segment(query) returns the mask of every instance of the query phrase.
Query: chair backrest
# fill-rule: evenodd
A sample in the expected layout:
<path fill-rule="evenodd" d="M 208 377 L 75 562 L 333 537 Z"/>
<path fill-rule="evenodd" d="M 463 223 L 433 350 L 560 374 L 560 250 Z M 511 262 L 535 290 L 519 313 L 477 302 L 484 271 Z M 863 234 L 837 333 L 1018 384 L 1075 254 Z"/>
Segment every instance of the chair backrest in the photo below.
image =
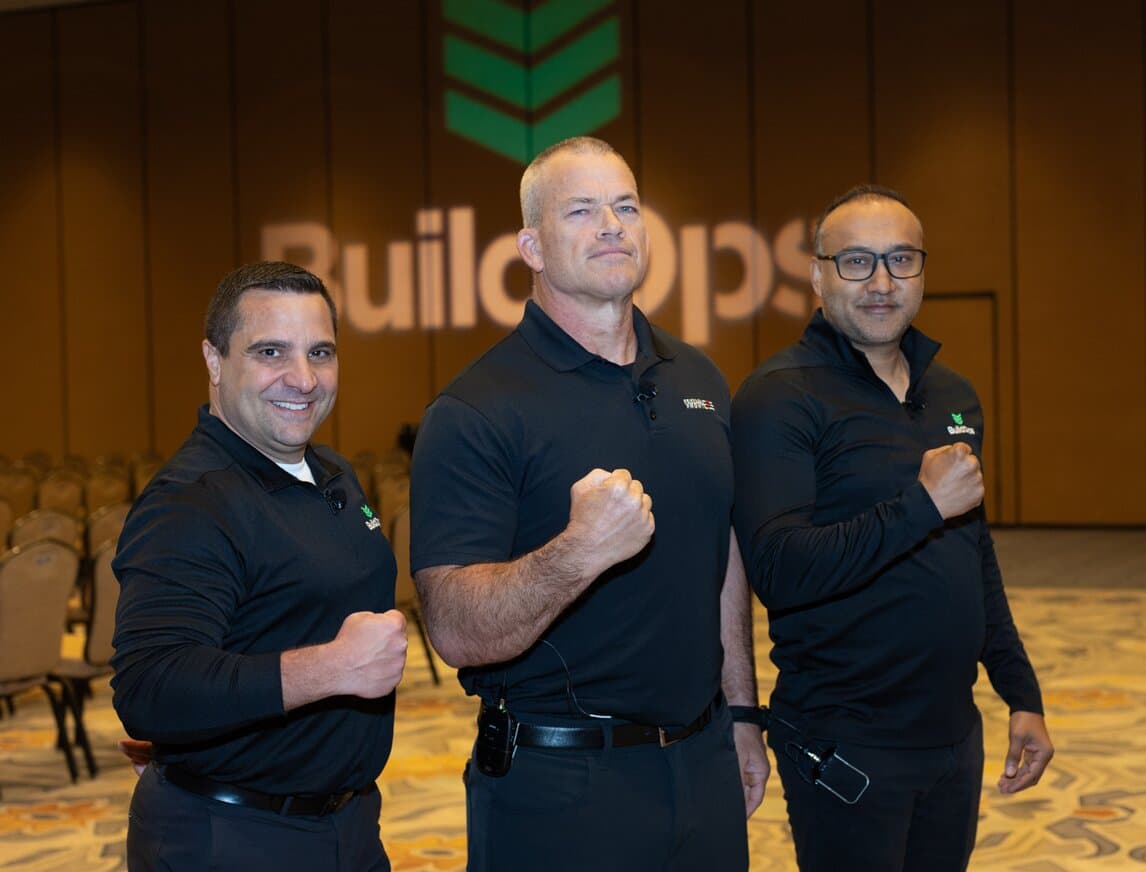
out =
<path fill-rule="evenodd" d="M 58 665 L 69 596 L 76 583 L 79 567 L 79 557 L 76 551 L 59 542 L 38 542 L 30 545 L 13 548 L 0 559 L 0 679 L 15 679 L 45 674 Z"/>
<path fill-rule="evenodd" d="M 83 479 L 75 473 L 69 470 L 60 469 L 52 472 L 39 482 L 37 490 L 37 507 L 41 509 L 50 509 L 74 515 L 82 514 L 84 502 L 84 486 Z"/>
<path fill-rule="evenodd" d="M 134 457 L 131 464 L 130 473 L 134 496 L 138 496 L 153 476 L 163 466 L 163 460 L 157 455 L 146 454 Z"/>
<path fill-rule="evenodd" d="M 13 520 L 13 515 L 11 505 L 4 499 L 0 497 L 0 552 L 7 550 L 9 543 L 9 536 Z"/>
<path fill-rule="evenodd" d="M 377 481 L 376 509 L 385 530 L 391 530 L 394 519 L 402 508 L 408 505 L 410 484 L 409 478 L 405 475 L 388 478 L 383 478 Z"/>
<path fill-rule="evenodd" d="M 360 451 L 350 459 L 350 463 L 363 490 L 373 500 L 372 486 L 374 465 L 378 462 L 376 452 L 368 451 Z"/>
<path fill-rule="evenodd" d="M 390 541 L 395 554 L 397 565 L 397 572 L 395 590 L 395 601 L 398 608 L 418 607 L 418 599 L 410 569 L 410 515 L 408 506 L 402 506 L 394 515 L 390 529 Z"/>
<path fill-rule="evenodd" d="M 13 526 L 10 536 L 12 547 L 26 545 L 43 540 L 55 540 L 66 544 L 78 551 L 83 549 L 83 523 L 78 518 L 60 511 L 49 509 L 38 509 L 16 520 Z"/>
<path fill-rule="evenodd" d="M 92 473 L 85 483 L 85 502 L 89 514 L 104 506 L 130 501 L 131 496 L 131 483 L 126 471 L 117 469 L 105 468 Z"/>
<path fill-rule="evenodd" d="M 114 635 L 115 619 L 120 586 L 112 570 L 112 561 L 116 552 L 116 542 L 110 539 L 100 546 L 93 559 L 93 578 L 91 596 L 91 611 L 84 653 L 85 661 L 94 666 L 103 666 L 108 664 L 114 652 L 112 641 Z"/>
<path fill-rule="evenodd" d="M 131 507 L 130 502 L 118 502 L 99 508 L 90 515 L 87 523 L 88 553 L 94 556 L 103 544 L 108 541 L 117 541 Z"/>
<path fill-rule="evenodd" d="M 38 480 L 46 477 L 53 467 L 52 457 L 48 452 L 40 450 L 27 452 L 20 461 L 24 467 L 30 469 Z"/>
<path fill-rule="evenodd" d="M 0 497 L 7 501 L 11 506 L 13 517 L 18 518 L 30 512 L 35 508 L 38 479 L 30 469 L 16 464 L 6 469 L 0 471 Z"/>

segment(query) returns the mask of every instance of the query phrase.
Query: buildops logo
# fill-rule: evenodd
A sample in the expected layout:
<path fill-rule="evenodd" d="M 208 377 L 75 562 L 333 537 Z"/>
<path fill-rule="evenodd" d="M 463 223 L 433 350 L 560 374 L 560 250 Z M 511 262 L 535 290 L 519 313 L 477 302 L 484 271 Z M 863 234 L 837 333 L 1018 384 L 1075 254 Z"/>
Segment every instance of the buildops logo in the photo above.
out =
<path fill-rule="evenodd" d="M 592 133 L 622 115 L 621 18 L 616 0 L 441 0 L 445 128 L 473 145 L 524 166 L 542 149 L 571 136 Z M 267 260 L 288 260 L 310 269 L 326 282 L 348 327 L 362 334 L 411 331 L 468 330 L 477 326 L 480 317 L 509 330 L 521 319 L 525 301 L 507 284 L 507 270 L 519 261 L 514 224 L 479 237 L 477 208 L 464 201 L 451 203 L 431 202 L 413 212 L 407 233 L 383 239 L 365 237 L 351 224 L 338 239 L 329 225 L 309 217 L 268 223 L 261 227 L 261 256 Z M 634 302 L 651 318 L 670 302 L 678 307 L 681 339 L 703 348 L 713 339 L 713 322 L 744 322 L 766 309 L 788 319 L 805 320 L 812 305 L 808 276 L 808 221 L 796 215 L 766 231 L 739 218 L 673 226 L 646 200 L 642 209 L 652 251 L 657 252 Z M 737 260 L 741 268 L 733 286 L 718 285 L 713 274 L 716 258 Z"/>
<path fill-rule="evenodd" d="M 621 53 L 618 16 L 602 14 L 614 0 L 547 0 L 526 11 L 502 0 L 442 0 L 442 12 L 448 28 L 443 37 L 445 73 L 451 84 L 444 94 L 445 125 L 449 131 L 523 165 L 544 148 L 568 137 L 591 132 L 619 116 L 621 109 L 621 82 L 615 66 Z"/>
<path fill-rule="evenodd" d="M 381 526 L 381 521 L 368 505 L 364 504 L 359 507 L 365 519 L 365 525 L 368 530 L 378 530 Z"/>
<path fill-rule="evenodd" d="M 975 435 L 976 431 L 971 427 L 964 424 L 963 414 L 954 412 L 950 414 L 955 426 L 948 425 L 947 430 L 950 435 L 957 435 L 962 434 Z"/>

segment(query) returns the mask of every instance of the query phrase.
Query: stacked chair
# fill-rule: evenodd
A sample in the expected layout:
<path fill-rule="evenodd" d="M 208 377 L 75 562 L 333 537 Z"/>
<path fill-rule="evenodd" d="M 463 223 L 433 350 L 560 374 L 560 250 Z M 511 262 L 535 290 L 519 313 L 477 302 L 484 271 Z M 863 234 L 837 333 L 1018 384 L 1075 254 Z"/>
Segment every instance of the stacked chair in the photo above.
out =
<path fill-rule="evenodd" d="M 9 504 L 14 519 L 20 517 L 35 509 L 38 484 L 38 478 L 33 469 L 22 463 L 16 463 L 0 471 L 0 498 Z"/>
<path fill-rule="evenodd" d="M 78 773 L 73 751 L 66 732 L 65 709 L 70 708 L 79 718 L 77 701 L 71 692 L 71 686 L 51 678 L 59 663 L 62 637 L 69 596 L 75 586 L 79 568 L 78 554 L 67 545 L 52 541 L 40 541 L 13 548 L 0 559 L 0 696 L 10 696 L 39 687 L 48 697 L 58 730 L 58 742 L 73 782 L 77 779 Z M 83 752 L 91 760 L 91 748 L 85 743 Z"/>
<path fill-rule="evenodd" d="M 26 545 L 43 540 L 52 540 L 64 543 L 79 553 L 84 550 L 84 524 L 76 515 L 53 508 L 40 508 L 32 511 L 15 521 L 9 535 L 9 541 L 12 546 Z"/>
<path fill-rule="evenodd" d="M 71 468 L 62 467 L 49 472 L 37 483 L 37 507 L 42 510 L 52 510 L 71 515 L 81 517 L 84 513 L 84 479 L 81 473 Z"/>
<path fill-rule="evenodd" d="M 50 671 L 50 677 L 65 687 L 67 695 L 73 702 L 71 709 L 75 718 L 75 744 L 83 749 L 90 775 L 94 777 L 97 771 L 84 721 L 84 702 L 91 694 L 90 681 L 112 673 L 110 662 L 114 650 L 112 644 L 119 587 L 111 566 L 116 550 L 116 539 L 110 539 L 100 544 L 93 560 L 93 577 L 89 602 L 90 609 L 86 623 L 86 636 L 82 659 L 63 659 Z M 60 741 L 67 742 L 66 734 Z"/>

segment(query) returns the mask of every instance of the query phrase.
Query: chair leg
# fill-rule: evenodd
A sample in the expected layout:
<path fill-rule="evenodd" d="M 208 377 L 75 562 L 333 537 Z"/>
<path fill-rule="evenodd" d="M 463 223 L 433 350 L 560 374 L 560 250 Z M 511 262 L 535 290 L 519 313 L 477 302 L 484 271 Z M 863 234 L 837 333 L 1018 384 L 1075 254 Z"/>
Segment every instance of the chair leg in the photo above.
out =
<path fill-rule="evenodd" d="M 63 751 L 72 783 L 76 783 L 78 779 L 78 770 L 72 748 L 67 732 L 63 699 L 57 696 L 50 683 L 46 682 L 41 686 L 49 698 L 51 708 L 57 724 L 57 746 Z"/>
<path fill-rule="evenodd" d="M 427 659 L 431 673 L 434 685 L 440 685 L 440 680 L 428 638 L 419 611 L 415 609 L 410 613 L 413 619 L 421 640 Z"/>
<path fill-rule="evenodd" d="M 61 680 L 61 685 L 63 696 L 71 709 L 75 723 L 75 744 L 79 746 L 83 752 L 90 777 L 94 778 L 98 772 L 89 738 L 86 732 L 83 713 L 85 692 L 90 693 L 90 683 L 84 680 Z"/>

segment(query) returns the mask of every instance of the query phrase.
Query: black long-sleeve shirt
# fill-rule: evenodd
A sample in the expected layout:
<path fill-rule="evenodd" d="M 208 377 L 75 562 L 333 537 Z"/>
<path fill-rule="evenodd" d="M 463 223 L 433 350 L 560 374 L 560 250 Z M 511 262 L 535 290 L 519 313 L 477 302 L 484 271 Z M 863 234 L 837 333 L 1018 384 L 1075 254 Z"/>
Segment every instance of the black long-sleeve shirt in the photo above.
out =
<path fill-rule="evenodd" d="M 799 343 L 766 361 L 745 381 L 734 399 L 732 418 L 736 494 L 734 521 L 750 581 L 769 612 L 772 658 L 779 670 L 771 704 L 814 734 L 871 745 L 924 747 L 953 744 L 966 736 L 975 718 L 972 689 L 981 660 L 993 686 L 1013 710 L 1043 712 L 1038 684 L 1013 622 L 982 508 L 944 522 L 917 476 L 924 451 L 962 440 L 981 456 L 984 420 L 978 397 L 967 380 L 932 359 L 940 346 L 912 327 L 901 342 L 911 373 L 906 400 L 902 405 L 856 349 L 817 312 Z"/>
<path fill-rule="evenodd" d="M 318 486 L 296 479 L 249 445 L 203 407 L 194 433 L 140 495 L 125 524 L 113 566 L 121 585 L 114 642 L 114 705 L 130 735 L 157 743 L 156 758 L 217 780 L 277 794 L 339 792 L 363 787 L 377 778 L 389 754 L 393 730 L 393 695 L 375 700 L 335 696 L 287 713 L 283 711 L 280 656 L 284 650 L 331 641 L 350 612 L 390 610 L 394 603 L 395 559 L 350 467 L 329 449 L 307 447 L 306 459 Z"/>

